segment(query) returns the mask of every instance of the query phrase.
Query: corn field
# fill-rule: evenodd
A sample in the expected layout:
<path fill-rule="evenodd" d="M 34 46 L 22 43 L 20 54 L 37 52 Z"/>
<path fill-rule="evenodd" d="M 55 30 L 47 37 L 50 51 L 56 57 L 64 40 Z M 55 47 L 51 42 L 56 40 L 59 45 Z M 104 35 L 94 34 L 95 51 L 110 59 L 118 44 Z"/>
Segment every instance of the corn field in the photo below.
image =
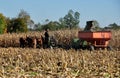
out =
<path fill-rule="evenodd" d="M 112 31 L 113 34 L 111 39 L 110 44 L 114 49 L 113 51 L 101 50 L 90 51 L 86 50 L 77 50 L 77 51 L 73 49 L 67 50 L 65 50 L 61 48 L 49 49 L 42 49 L 24 48 L 20 48 L 19 45 L 19 38 L 22 37 L 31 36 L 35 36 L 40 37 L 38 36 L 43 35 L 44 32 L 31 32 L 18 34 L 16 33 L 10 34 L 6 34 L 0 35 L 0 78 L 120 78 L 120 50 L 119 52 L 120 46 L 119 44 L 120 40 L 120 31 Z M 50 34 L 56 38 L 58 43 L 60 44 L 67 45 L 65 46 L 69 45 L 72 39 L 77 37 L 78 31 L 79 30 L 60 30 L 58 31 L 51 31 Z"/>

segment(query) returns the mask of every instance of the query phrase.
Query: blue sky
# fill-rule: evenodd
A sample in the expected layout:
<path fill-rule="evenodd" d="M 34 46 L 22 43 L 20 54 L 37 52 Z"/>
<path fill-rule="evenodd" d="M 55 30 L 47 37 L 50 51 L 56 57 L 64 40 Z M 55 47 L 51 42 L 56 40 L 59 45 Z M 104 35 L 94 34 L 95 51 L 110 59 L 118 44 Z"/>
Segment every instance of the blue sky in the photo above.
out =
<path fill-rule="evenodd" d="M 32 21 L 33 19 L 35 23 L 41 22 L 39 23 L 45 23 L 43 22 L 47 19 L 54 21 L 56 20 L 58 21 L 60 17 L 64 17 L 68 12 L 71 8 L 74 11 L 78 11 L 80 14 L 80 26 L 83 27 L 86 25 L 86 21 L 93 20 L 97 20 L 99 22 L 100 26 L 108 26 L 110 24 L 115 22 L 116 23 L 120 25 L 120 0 L 33 0 L 35 1 L 31 0 L 1 0 L 0 3 L 0 13 L 3 13 L 5 17 L 6 16 L 12 18 L 17 16 L 21 9 L 25 10 L 26 11 L 30 14 Z"/>

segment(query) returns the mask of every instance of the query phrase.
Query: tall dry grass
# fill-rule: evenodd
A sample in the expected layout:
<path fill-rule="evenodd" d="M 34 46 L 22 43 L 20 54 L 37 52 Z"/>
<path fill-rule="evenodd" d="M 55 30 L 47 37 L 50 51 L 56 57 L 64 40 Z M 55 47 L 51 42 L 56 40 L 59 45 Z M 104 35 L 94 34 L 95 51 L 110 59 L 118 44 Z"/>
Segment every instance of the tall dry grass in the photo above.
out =
<path fill-rule="evenodd" d="M 114 48 L 120 50 L 120 30 L 118 30 L 114 31 L 116 30 L 112 31 L 112 39 L 110 41 L 110 45 Z"/>
<path fill-rule="evenodd" d="M 18 33 L 8 34 L 4 34 L 0 35 L 0 46 L 3 47 L 19 47 L 19 39 L 20 37 L 33 36 L 37 36 L 38 37 L 42 35 L 43 36 L 44 36 L 44 32 L 29 32 L 27 33 Z M 74 38 L 77 38 L 78 34 L 78 31 L 80 30 L 61 30 L 57 31 L 52 31 L 48 32 L 50 33 L 50 36 L 54 36 L 58 43 L 65 46 L 69 46 L 71 44 L 71 40 Z M 119 45 L 120 41 L 120 30 L 118 31 L 112 31 L 112 39 L 110 40 L 110 44 L 108 44 L 114 48 L 114 49 L 118 49 L 119 51 L 120 47 L 120 43 Z"/>
<path fill-rule="evenodd" d="M 20 37 L 33 36 L 40 37 L 41 35 L 44 36 L 44 32 L 30 32 L 26 33 L 19 33 L 5 34 L 0 35 L 0 46 L 3 47 L 19 47 L 19 39 Z M 71 41 L 71 39 L 75 38 L 76 37 L 77 37 L 78 30 L 61 30 L 57 31 L 51 31 L 49 32 L 50 36 L 54 36 L 58 43 L 64 45 L 69 45 Z"/>

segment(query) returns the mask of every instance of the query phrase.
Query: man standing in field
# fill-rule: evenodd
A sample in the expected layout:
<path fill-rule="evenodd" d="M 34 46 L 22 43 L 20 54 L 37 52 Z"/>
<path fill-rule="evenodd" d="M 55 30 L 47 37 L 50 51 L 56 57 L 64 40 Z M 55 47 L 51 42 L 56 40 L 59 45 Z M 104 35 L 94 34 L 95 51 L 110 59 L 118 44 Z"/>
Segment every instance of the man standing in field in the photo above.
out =
<path fill-rule="evenodd" d="M 49 46 L 49 32 L 48 34 L 49 29 L 45 29 L 45 34 L 44 32 L 45 40 L 45 48 L 48 48 Z"/>

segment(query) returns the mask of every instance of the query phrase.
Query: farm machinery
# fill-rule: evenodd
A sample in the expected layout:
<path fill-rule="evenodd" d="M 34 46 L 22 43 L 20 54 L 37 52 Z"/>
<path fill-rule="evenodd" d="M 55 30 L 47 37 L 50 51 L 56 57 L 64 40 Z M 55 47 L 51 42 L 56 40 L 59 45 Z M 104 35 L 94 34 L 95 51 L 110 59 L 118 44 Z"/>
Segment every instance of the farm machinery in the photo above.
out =
<path fill-rule="evenodd" d="M 73 48 L 77 49 L 81 49 L 79 48 L 83 49 L 87 49 L 92 50 L 100 48 L 102 49 L 107 48 L 109 50 L 111 50 L 111 47 L 109 45 L 109 40 L 110 40 L 112 35 L 111 31 L 107 31 L 105 30 L 101 31 L 97 31 L 93 28 L 95 28 L 94 23 L 94 21 L 88 21 L 85 29 L 83 30 L 85 31 L 79 31 L 78 34 L 78 38 L 73 40 L 73 44 L 74 42 Z"/>
<path fill-rule="evenodd" d="M 79 31 L 78 34 L 78 38 L 73 39 L 71 43 L 71 40 L 69 38 L 65 38 L 64 41 L 67 42 L 68 42 L 68 44 L 64 43 L 60 44 L 56 38 L 52 37 L 54 36 L 50 37 L 48 46 L 50 46 L 47 48 L 56 48 L 54 47 L 68 49 L 72 48 L 77 49 L 86 49 L 93 50 L 101 48 L 101 49 L 108 48 L 106 49 L 111 50 L 111 47 L 109 45 L 109 40 L 111 39 L 112 35 L 111 31 L 103 30 L 98 30 L 98 29 L 96 30 L 97 27 L 95 26 L 98 24 L 95 24 L 95 21 L 87 21 L 87 23 L 85 29 L 83 31 Z M 22 38 L 20 38 L 20 45 L 21 47 L 25 47 L 27 45 L 29 47 L 37 48 L 38 46 L 38 48 L 43 47 L 44 49 L 44 38 L 42 36 L 39 38 L 35 37 L 31 38 L 32 37 L 26 37 L 26 39 Z"/>

